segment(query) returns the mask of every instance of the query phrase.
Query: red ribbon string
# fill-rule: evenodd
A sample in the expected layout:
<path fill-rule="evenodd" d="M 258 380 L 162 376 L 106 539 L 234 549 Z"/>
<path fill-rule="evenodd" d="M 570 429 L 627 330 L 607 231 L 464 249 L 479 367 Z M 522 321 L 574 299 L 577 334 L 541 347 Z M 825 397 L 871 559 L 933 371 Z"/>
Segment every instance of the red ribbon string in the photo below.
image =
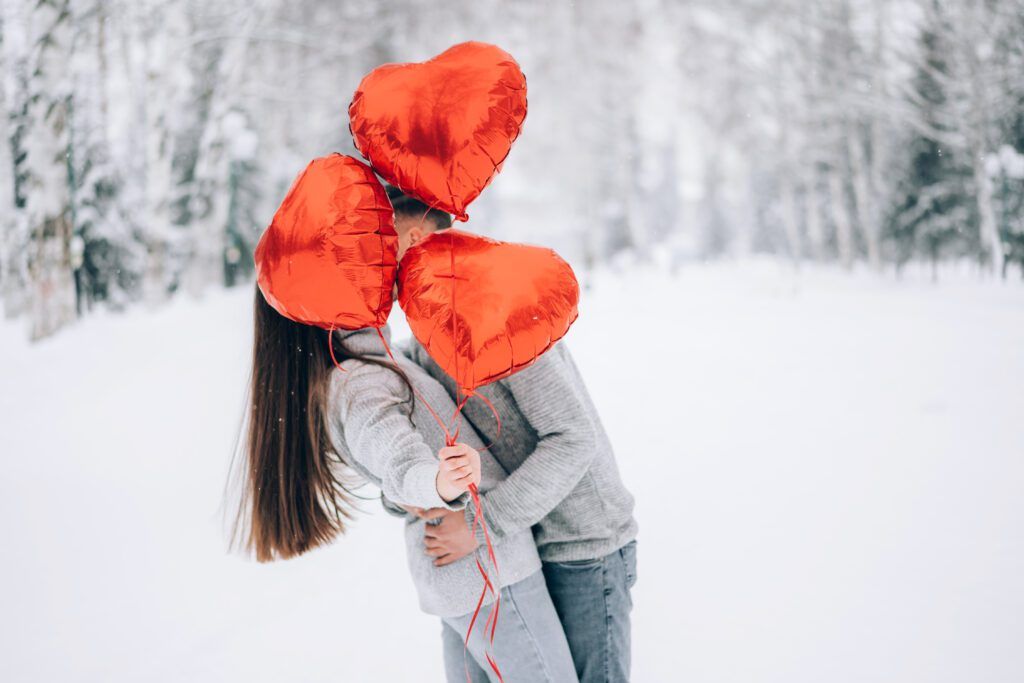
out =
<path fill-rule="evenodd" d="M 484 582 L 481 598 L 474 613 L 467 631 L 464 643 L 464 661 L 471 634 L 487 591 L 491 591 L 495 597 L 494 605 L 491 609 L 485 624 L 485 637 L 493 647 L 500 602 L 500 585 L 495 589 L 484 566 L 477 557 L 477 565 Z M 474 483 L 469 488 L 474 507 L 473 536 L 478 522 L 484 532 L 488 556 L 497 576 L 499 570 L 483 511 L 478 489 Z M 449 232 L 449 248 L 451 283 L 451 311 L 452 339 L 455 344 L 459 343 L 457 331 L 458 317 L 453 313 L 457 310 L 456 303 L 456 293 L 457 285 L 454 250 L 454 233 Z M 469 390 L 464 398 L 456 401 L 457 406 L 453 416 L 453 421 L 458 431 L 458 419 L 465 404 L 474 392 Z M 501 683 L 504 679 L 496 662 L 491 655 L 490 648 L 485 646 L 485 658 Z M 456 366 L 455 371 L 456 377 L 460 377 L 458 369 L 458 353 L 455 357 Z M 467 667 L 467 683 L 471 681 Z M 486 638 L 489 626 L 490 637 Z"/>
<path fill-rule="evenodd" d="M 336 368 L 343 372 L 347 372 L 339 363 L 336 358 L 333 346 L 333 337 L 334 329 L 333 327 L 328 330 L 328 346 L 331 359 L 334 364 Z"/>
<path fill-rule="evenodd" d="M 488 593 L 494 594 L 495 600 L 483 625 L 486 643 L 484 656 L 500 683 L 505 683 L 500 669 L 490 650 L 494 643 L 501 601 L 500 584 L 496 586 L 478 555 L 474 557 L 483 582 L 483 587 L 464 639 L 464 662 L 466 670 L 467 683 L 471 681 L 466 659 L 470 637 Z M 490 409 L 498 425 L 498 436 L 501 431 L 501 421 L 493 404 L 485 397 L 470 390 L 466 391 L 464 397 L 458 398 L 456 408 L 452 416 L 452 428 L 444 422 L 433 407 L 419 391 L 410 386 L 416 399 L 421 401 L 445 434 L 445 442 L 449 447 L 456 444 L 461 429 L 459 417 L 467 401 L 475 395 L 480 397 Z M 475 537 L 478 524 L 483 531 L 487 555 L 496 575 L 500 576 L 496 556 L 484 515 L 482 502 L 476 484 L 470 484 L 469 491 L 474 509 L 474 518 L 471 532 Z M 333 327 L 328 332 L 328 348 L 333 363 L 340 371 L 346 371 L 337 360 L 333 346 Z M 375 328 L 389 359 L 397 367 L 398 363 L 380 328 Z M 454 252 L 452 248 L 451 266 L 453 277 L 455 267 Z M 455 337 L 455 327 L 457 323 L 453 316 L 453 340 Z M 452 296 L 453 310 L 455 295 L 453 282 Z M 492 447 L 493 442 L 483 449 Z"/>
<path fill-rule="evenodd" d="M 464 640 L 464 664 L 471 634 L 488 593 L 495 595 L 495 601 L 488 614 L 484 627 L 485 639 L 493 646 L 500 607 L 500 586 L 495 586 L 479 557 L 474 557 L 484 585 Z M 497 576 L 499 576 L 497 559 L 483 512 L 483 505 L 476 484 L 470 484 L 469 491 L 474 509 L 474 515 L 472 533 L 475 537 L 478 523 L 483 531 L 488 558 Z M 446 443 L 449 447 L 455 444 L 460 430 L 458 419 L 465 404 L 474 393 L 470 391 L 458 403 L 452 418 L 455 428 L 454 434 L 426 399 L 413 387 L 414 394 L 425 406 L 446 435 Z M 487 649 L 484 656 L 500 683 L 504 680 L 497 663 Z M 397 366 L 398 364 L 381 329 L 376 329 L 390 361 Z M 481 397 L 490 407 L 499 423 L 500 434 L 500 420 L 492 404 L 485 397 Z M 471 681 L 466 663 L 467 681 Z M 334 359 L 333 348 L 331 354 Z"/>
<path fill-rule="evenodd" d="M 418 401 L 421 401 L 444 432 L 446 440 L 446 445 L 450 446 L 454 445 L 458 436 L 457 431 L 453 437 L 448 427 L 428 401 L 410 383 L 410 387 Z M 380 328 L 375 328 L 386 352 L 393 365 L 398 367 L 398 363 Z"/>
<path fill-rule="evenodd" d="M 485 659 L 501 683 L 505 682 L 497 663 L 491 654 L 490 650 L 494 642 L 501 600 L 500 589 L 500 579 L 497 588 L 492 582 L 481 560 L 476 556 L 475 561 L 484 583 L 482 591 L 465 636 L 464 645 L 464 664 L 471 634 L 480 612 L 488 591 L 496 597 L 489 612 L 484 627 L 484 636 L 489 645 L 485 647 Z M 482 503 L 476 484 L 470 486 L 469 490 L 474 508 L 474 517 L 471 532 L 475 538 L 478 523 L 483 531 L 487 550 L 487 555 L 496 573 L 496 577 L 500 576 L 498 565 L 483 511 Z M 466 664 L 467 681 L 471 680 Z"/>
<path fill-rule="evenodd" d="M 446 445 L 450 446 L 454 445 L 458 437 L 458 430 L 453 435 L 450 431 L 448 426 L 440 417 L 428 401 L 415 388 L 410 386 L 416 398 L 423 403 L 445 434 Z M 333 345 L 333 337 L 334 329 L 333 327 L 328 330 L 328 346 L 331 359 L 334 365 L 342 372 L 347 372 L 345 368 L 341 366 L 336 357 Z M 386 352 L 393 365 L 398 366 L 398 363 L 380 328 L 375 328 Z"/>
<path fill-rule="evenodd" d="M 486 446 L 480 450 L 488 450 L 497 442 L 500 437 L 502 429 L 502 425 L 500 417 L 491 401 L 487 397 L 482 394 L 473 392 L 469 392 L 470 396 L 474 396 L 482 400 L 489 408 L 496 422 L 497 428 L 494 439 Z"/>

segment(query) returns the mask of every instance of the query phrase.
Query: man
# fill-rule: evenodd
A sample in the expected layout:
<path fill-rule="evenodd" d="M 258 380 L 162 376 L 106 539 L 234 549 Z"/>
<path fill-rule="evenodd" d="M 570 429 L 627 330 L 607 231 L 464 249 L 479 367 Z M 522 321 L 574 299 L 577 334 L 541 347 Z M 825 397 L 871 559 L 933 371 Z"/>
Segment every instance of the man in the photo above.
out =
<path fill-rule="evenodd" d="M 482 496 L 484 516 L 494 539 L 532 526 L 549 591 L 563 625 L 581 683 L 629 681 L 631 589 L 636 579 L 636 523 L 632 515 L 634 500 L 621 481 L 610 443 L 579 373 L 564 343 L 555 345 L 534 364 L 512 376 L 476 390 L 491 401 L 501 421 L 500 429 L 489 407 L 482 400 L 470 399 L 461 414 L 490 446 L 491 455 L 510 473 L 506 480 Z M 439 520 L 426 534 L 425 549 L 441 567 L 475 551 L 483 540 L 482 531 L 474 538 L 471 530 L 473 510 L 462 511 L 418 511 L 420 515 Z M 434 231 L 451 227 L 451 217 L 389 187 L 401 253 Z M 456 385 L 415 341 L 406 352 L 455 397 Z"/>

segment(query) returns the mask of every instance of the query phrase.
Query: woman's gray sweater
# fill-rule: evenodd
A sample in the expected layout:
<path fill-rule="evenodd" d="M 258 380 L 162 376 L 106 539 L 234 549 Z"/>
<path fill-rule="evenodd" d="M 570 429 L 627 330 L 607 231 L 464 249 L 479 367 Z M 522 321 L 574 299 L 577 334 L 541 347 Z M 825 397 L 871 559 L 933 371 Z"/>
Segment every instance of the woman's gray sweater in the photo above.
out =
<path fill-rule="evenodd" d="M 437 494 L 438 451 L 445 446 L 445 434 L 420 398 L 410 405 L 407 386 L 393 369 L 349 358 L 341 364 L 345 371 L 334 370 L 330 388 L 329 431 L 343 461 L 381 489 L 389 501 L 415 507 L 460 509 L 465 507 L 467 495 L 448 504 Z M 424 612 L 446 618 L 472 613 L 484 584 L 471 554 L 445 567 L 435 567 L 423 544 L 425 522 L 407 514 L 405 532 L 408 565 Z M 516 583 L 540 569 L 540 560 L 530 529 L 504 536 L 495 546 L 500 587 Z M 453 416 L 455 407 L 447 391 L 419 366 L 396 352 L 396 360 L 417 391 L 443 419 Z M 337 331 L 344 347 L 354 354 L 388 359 L 376 329 L 368 328 L 356 331 Z M 480 490 L 487 491 L 506 477 L 505 471 L 487 451 L 481 451 L 482 476 Z M 484 446 L 472 427 L 463 423 L 458 440 L 479 450 Z M 496 575 L 487 564 L 493 582 Z M 485 552 L 477 551 L 486 564 Z M 388 328 L 383 331 L 390 345 Z"/>

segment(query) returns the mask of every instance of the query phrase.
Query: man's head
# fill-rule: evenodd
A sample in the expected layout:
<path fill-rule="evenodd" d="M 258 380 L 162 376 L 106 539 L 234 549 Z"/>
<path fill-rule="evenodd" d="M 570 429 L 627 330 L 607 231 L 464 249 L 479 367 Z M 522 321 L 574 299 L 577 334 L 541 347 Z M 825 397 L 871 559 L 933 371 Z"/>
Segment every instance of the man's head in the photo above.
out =
<path fill-rule="evenodd" d="M 394 208 L 395 218 L 395 226 L 399 241 L 398 259 L 402 258 L 409 247 L 417 243 L 428 235 L 438 230 L 450 228 L 452 224 L 451 216 L 437 209 L 432 209 L 420 200 L 405 194 L 399 188 L 388 185 L 386 189 L 389 198 Z"/>

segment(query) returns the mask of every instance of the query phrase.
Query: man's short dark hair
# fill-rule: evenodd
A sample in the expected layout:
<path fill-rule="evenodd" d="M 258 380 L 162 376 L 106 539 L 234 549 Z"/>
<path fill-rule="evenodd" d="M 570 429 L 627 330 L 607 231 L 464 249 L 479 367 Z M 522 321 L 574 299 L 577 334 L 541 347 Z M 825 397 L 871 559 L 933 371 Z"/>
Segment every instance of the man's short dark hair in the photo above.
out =
<path fill-rule="evenodd" d="M 386 191 L 394 209 L 395 215 L 416 219 L 430 219 L 438 230 L 452 227 L 452 217 L 447 213 L 430 207 L 419 199 L 406 194 L 401 189 L 387 184 Z"/>

